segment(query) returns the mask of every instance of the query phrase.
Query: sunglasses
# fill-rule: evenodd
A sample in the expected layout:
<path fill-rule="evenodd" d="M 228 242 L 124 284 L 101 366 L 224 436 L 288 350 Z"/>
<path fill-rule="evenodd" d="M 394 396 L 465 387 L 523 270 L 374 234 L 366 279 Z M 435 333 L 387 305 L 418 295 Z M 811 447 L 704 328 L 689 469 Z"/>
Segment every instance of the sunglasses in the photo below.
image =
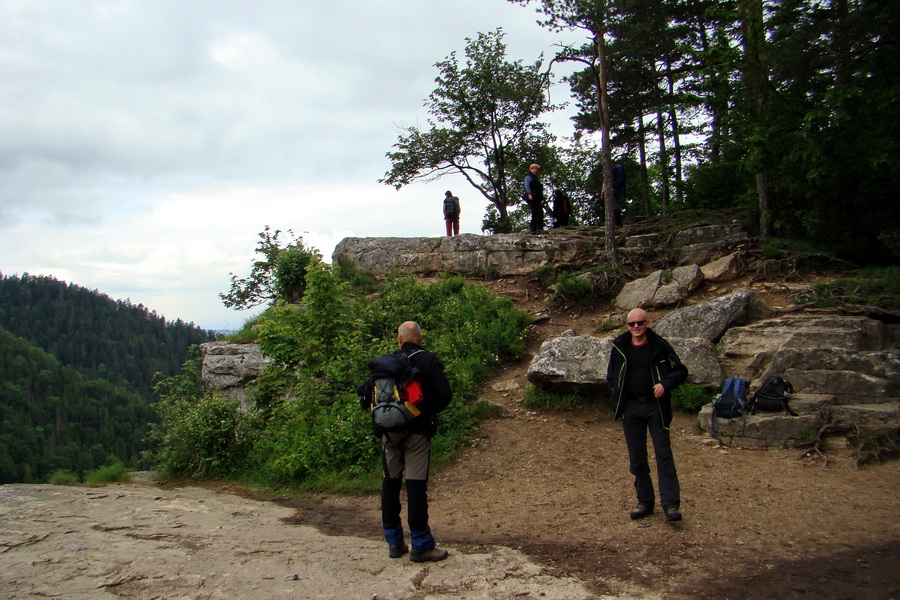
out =
<path fill-rule="evenodd" d="M 639 321 L 627 322 L 628 327 L 634 327 L 643 326 L 646 322 L 646 320 L 641 320 Z"/>

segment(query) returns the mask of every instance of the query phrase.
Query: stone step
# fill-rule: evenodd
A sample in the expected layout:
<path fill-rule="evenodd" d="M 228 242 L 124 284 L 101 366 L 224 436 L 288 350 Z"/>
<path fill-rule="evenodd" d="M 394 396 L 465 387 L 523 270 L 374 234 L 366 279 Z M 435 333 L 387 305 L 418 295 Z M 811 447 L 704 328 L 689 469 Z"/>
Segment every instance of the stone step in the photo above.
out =
<path fill-rule="evenodd" d="M 857 404 L 833 405 L 825 409 L 826 417 L 830 423 L 840 425 L 847 425 L 863 427 L 876 427 L 895 426 L 900 420 L 900 399 L 893 398 L 890 402 L 879 404 Z"/>
<path fill-rule="evenodd" d="M 893 386 L 890 380 L 860 372 L 845 370 L 813 370 L 787 369 L 784 373 L 785 379 L 791 383 L 796 393 L 801 393 L 807 390 L 819 393 L 825 392 L 834 397 L 834 402 L 840 404 L 854 404 L 877 403 L 884 401 L 893 397 Z"/>
<path fill-rule="evenodd" d="M 825 418 L 821 410 L 811 413 L 800 413 L 797 417 L 781 413 L 761 413 L 730 419 L 716 418 L 716 436 L 723 445 L 757 449 L 794 447 L 815 438 L 825 422 Z M 702 408 L 698 417 L 701 428 L 709 433 L 711 429 L 712 404 L 708 404 Z"/>
<path fill-rule="evenodd" d="M 723 370 L 736 376 L 755 377 L 779 354 L 783 353 L 803 360 L 802 351 L 826 351 L 843 355 L 858 352 L 878 352 L 891 346 L 889 333 L 883 323 L 864 318 L 833 315 L 790 315 L 728 330 L 718 344 L 719 355 Z"/>

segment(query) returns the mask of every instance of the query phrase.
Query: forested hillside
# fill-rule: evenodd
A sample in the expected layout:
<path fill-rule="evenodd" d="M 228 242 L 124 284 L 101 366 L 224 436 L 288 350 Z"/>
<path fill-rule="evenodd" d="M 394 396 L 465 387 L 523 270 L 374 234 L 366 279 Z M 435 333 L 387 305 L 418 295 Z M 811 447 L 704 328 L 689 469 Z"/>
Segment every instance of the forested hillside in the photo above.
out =
<path fill-rule="evenodd" d="M 74 369 L 63 365 L 54 357 L 0 327 L 0 483 L 23 482 L 38 482 L 54 471 L 65 470 L 80 473 L 106 465 L 110 456 L 115 456 L 127 465 L 136 465 L 144 448 L 147 425 L 154 417 L 148 401 L 136 393 L 102 380 L 89 380 Z"/>
<path fill-rule="evenodd" d="M 131 467 L 137 466 L 143 450 L 148 449 L 147 426 L 157 418 L 152 409 L 154 374 L 174 375 L 187 359 L 190 346 L 214 339 L 213 334 L 179 320 L 169 321 L 144 307 L 50 277 L 25 275 L 0 277 L 0 483 L 42 481 L 53 471 L 64 470 L 79 475 L 109 463 L 112 456 Z"/>
<path fill-rule="evenodd" d="M 104 294 L 48 276 L 0 276 L 0 326 L 51 354 L 64 365 L 75 369 L 89 379 L 103 379 L 138 393 L 147 400 L 151 399 L 154 373 L 159 372 L 167 376 L 177 373 L 186 359 L 190 346 L 214 339 L 214 334 L 178 320 L 169 321 L 140 304 L 134 305 L 127 301 L 117 301 Z"/>

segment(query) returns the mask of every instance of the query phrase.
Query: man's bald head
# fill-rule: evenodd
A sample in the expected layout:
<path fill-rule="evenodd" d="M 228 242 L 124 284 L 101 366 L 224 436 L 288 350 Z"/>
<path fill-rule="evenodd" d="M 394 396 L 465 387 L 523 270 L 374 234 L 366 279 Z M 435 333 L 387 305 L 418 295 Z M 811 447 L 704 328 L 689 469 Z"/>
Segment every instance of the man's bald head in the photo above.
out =
<path fill-rule="evenodd" d="M 423 337 L 419 324 L 413 321 L 408 321 L 401 324 L 398 328 L 398 343 L 402 346 L 403 343 L 408 342 L 418 344 L 422 341 Z"/>

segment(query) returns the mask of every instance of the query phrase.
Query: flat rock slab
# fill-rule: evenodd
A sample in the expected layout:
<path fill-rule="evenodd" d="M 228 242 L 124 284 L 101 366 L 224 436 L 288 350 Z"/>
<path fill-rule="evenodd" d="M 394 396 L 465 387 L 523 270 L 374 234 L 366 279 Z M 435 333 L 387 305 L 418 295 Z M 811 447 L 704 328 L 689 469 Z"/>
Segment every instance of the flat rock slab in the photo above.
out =
<path fill-rule="evenodd" d="M 281 598 L 377 598 L 382 600 L 406 598 L 455 599 L 534 598 L 576 600 L 601 597 L 590 594 L 578 579 L 553 576 L 519 552 L 499 546 L 485 553 L 465 554 L 448 547 L 452 555 L 442 563 L 422 564 L 387 557 L 386 544 L 353 537 L 324 535 L 312 527 L 290 525 L 283 521 L 294 512 L 287 507 L 196 487 L 161 488 L 151 483 L 128 483 L 95 488 L 21 484 L 0 486 L 0 592 L 7 598 L 55 597 L 68 599 L 179 598 L 270 600 Z"/>

